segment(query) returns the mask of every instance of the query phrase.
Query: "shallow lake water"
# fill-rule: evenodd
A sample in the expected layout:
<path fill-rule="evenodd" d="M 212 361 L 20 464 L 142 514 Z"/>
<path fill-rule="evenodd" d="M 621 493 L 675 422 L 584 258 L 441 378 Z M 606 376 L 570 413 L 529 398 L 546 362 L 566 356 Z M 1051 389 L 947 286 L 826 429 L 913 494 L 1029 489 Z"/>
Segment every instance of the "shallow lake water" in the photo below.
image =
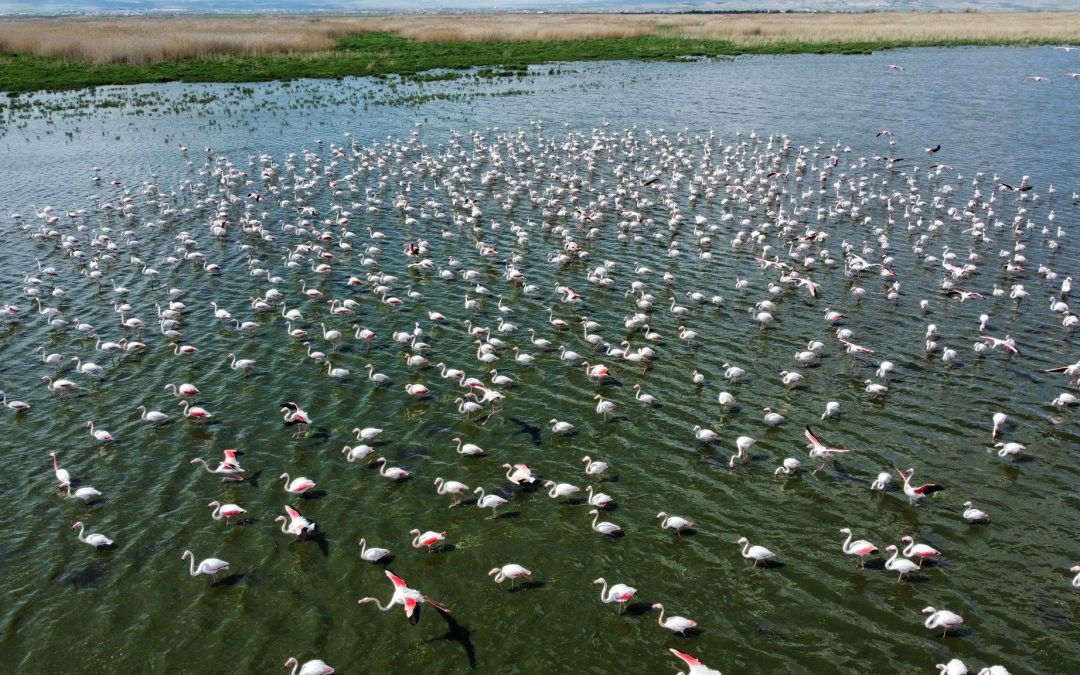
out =
<path fill-rule="evenodd" d="M 278 672 L 287 657 L 321 658 L 342 672 L 674 672 L 683 666 L 667 649 L 689 652 L 723 673 L 927 672 L 955 657 L 972 669 L 1000 663 L 1015 673 L 1061 673 L 1080 669 L 1078 597 L 1068 568 L 1080 562 L 1076 410 L 1048 404 L 1071 387 L 1066 376 L 1042 371 L 1075 361 L 1074 337 L 1050 305 L 1078 261 L 1080 106 L 1079 55 L 1049 48 L 909 49 L 866 56 L 783 56 L 661 64 L 611 63 L 535 67 L 527 75 L 420 83 L 395 78 L 235 85 L 153 85 L 7 98 L 0 137 L 0 302 L 27 310 L 0 325 L 0 389 L 32 409 L 4 412 L 0 490 L 9 514 L 0 559 L 8 601 L 0 613 L 0 651 L 23 672 Z M 862 571 L 840 548 L 842 526 L 883 548 L 909 534 L 943 553 L 901 584 L 876 555 Z M 424 606 L 418 625 L 356 600 L 392 596 L 386 568 L 452 610 L 446 615 Z M 438 361 L 482 380 L 505 396 L 496 413 L 464 417 L 455 400 L 468 390 L 441 376 Z M 413 475 L 397 483 L 342 455 L 355 427 L 379 427 L 373 452 Z M 249 304 L 274 286 L 304 318 L 292 324 L 349 376 L 335 379 L 288 333 L 281 303 L 261 313 Z M 472 503 L 452 509 L 431 483 L 439 475 L 507 498 L 496 519 Z M 570 504 L 507 482 L 503 464 L 528 463 L 536 477 L 581 487 Z M 808 230 L 828 232 L 797 252 L 799 274 L 821 284 L 818 298 L 756 262 L 763 255 L 785 260 Z M 190 460 L 219 461 L 225 448 L 240 449 L 245 482 L 225 485 Z M 625 536 L 606 538 L 589 527 L 587 484 L 615 499 L 600 518 L 620 525 Z M 178 341 L 199 351 L 176 356 L 154 317 L 182 289 Z M 79 388 L 67 399 L 46 390 L 40 348 L 66 356 L 59 370 Z M 210 422 L 187 421 L 165 383 L 194 382 Z M 851 450 L 815 475 L 803 433 L 809 423 L 827 444 Z M 585 316 L 605 343 L 655 350 L 646 368 L 606 353 L 586 340 Z M 93 505 L 63 498 L 48 452 L 81 484 L 104 493 Z M 942 291 L 943 257 L 978 269 L 954 284 L 984 296 L 963 302 Z M 892 464 L 946 489 L 910 506 Z M 189 576 L 183 550 L 230 562 L 218 581 Z M 955 610 L 966 622 L 946 637 L 923 626 L 925 606 Z M 699 632 L 682 638 L 658 626 L 654 602 L 698 622 Z M 431 367 L 412 367 L 392 333 L 416 327 Z M 625 611 L 599 601 L 598 576 L 638 589 Z M 481 364 L 467 320 L 505 342 L 492 365 Z M 734 542 L 742 536 L 777 553 L 777 565 L 753 570 Z M 318 526 L 299 540 L 273 521 L 289 503 Z M 79 322 L 107 341 L 142 340 L 146 350 L 119 358 L 98 350 Z M 506 562 L 524 565 L 533 577 L 514 591 L 485 575 Z M 559 358 L 561 345 L 611 369 L 599 383 Z M 296 401 L 313 419 L 296 437 L 278 412 L 283 401 Z M 239 503 L 248 513 L 228 525 L 210 519 L 210 500 Z M 447 533 L 437 553 L 410 547 L 412 528 Z M 883 359 L 895 364 L 885 397 L 863 390 Z M 77 541 L 76 520 L 116 541 L 100 552 Z M 1015 339 L 1019 352 L 972 349 L 984 334 Z M 278 475 L 313 478 L 314 495 L 288 495 Z M 385 565 L 361 560 L 358 538 L 393 551 Z M 660 528 L 659 510 L 695 521 L 682 536 Z M 249 334 L 217 319 L 210 303 L 258 326 Z M 991 515 L 989 525 L 968 525 L 961 516 L 968 499 Z M 145 327 L 124 329 L 113 305 L 125 299 Z M 741 435 L 756 439 L 746 464 L 727 465 Z M 995 440 L 1026 445 L 1019 461 L 989 452 Z M 839 327 L 872 352 L 851 357 L 834 333 Z M 766 299 L 775 322 L 762 331 L 749 310 Z M 390 306 L 365 275 L 381 275 L 401 306 Z M 483 458 L 455 454 L 455 436 L 486 449 Z M 812 339 L 824 343 L 811 366 L 793 359 Z M 598 479 L 584 475 L 584 454 L 611 465 Z M 852 255 L 884 265 L 847 278 Z M 141 421 L 138 405 L 171 415 L 161 426 Z M 69 323 L 52 327 L 26 288 Z M 118 439 L 102 445 L 84 427 L 90 419 Z M 786 456 L 803 462 L 795 476 L 772 475 Z M 228 353 L 257 362 L 248 375 L 229 368 Z M 104 368 L 97 378 L 73 370 L 75 356 Z M 881 470 L 894 473 L 884 495 L 868 489 Z M 638 311 L 661 339 L 623 323 Z M 991 294 L 1017 284 L 1029 293 L 1021 302 Z M 331 313 L 332 298 L 359 303 L 351 315 Z M 635 281 L 655 299 L 647 310 L 629 290 Z M 505 391 L 491 384 L 492 367 L 515 380 Z M 378 388 L 365 375 L 368 363 L 392 380 Z M 739 233 L 761 232 L 761 243 L 730 246 Z M 1002 436 L 990 438 L 995 412 L 1009 415 Z M 552 433 L 552 417 L 576 425 L 571 436 Z M 659 399 L 656 408 L 635 401 L 635 385 Z M 697 441 L 695 424 L 718 432 L 714 444 Z M 353 337 L 353 324 L 375 331 L 369 346 Z M 725 380 L 725 363 L 747 370 L 741 382 Z M 765 406 L 787 418 L 774 428 L 762 421 Z M 595 412 L 597 393 L 617 407 L 606 417 Z M 805 377 L 791 390 L 780 381 L 784 369 Z M 564 303 L 555 286 L 571 286 L 581 301 Z M 409 259 L 402 246 L 420 239 L 426 251 Z M 927 324 L 935 324 L 937 347 L 926 353 Z M 531 367 L 516 362 L 514 347 L 537 358 Z M 427 398 L 405 393 L 414 382 L 431 388 Z M 828 401 L 839 402 L 841 414 L 821 420 Z M 507 278 L 509 265 L 535 290 Z M 1019 253 L 1023 271 L 1004 268 Z"/>

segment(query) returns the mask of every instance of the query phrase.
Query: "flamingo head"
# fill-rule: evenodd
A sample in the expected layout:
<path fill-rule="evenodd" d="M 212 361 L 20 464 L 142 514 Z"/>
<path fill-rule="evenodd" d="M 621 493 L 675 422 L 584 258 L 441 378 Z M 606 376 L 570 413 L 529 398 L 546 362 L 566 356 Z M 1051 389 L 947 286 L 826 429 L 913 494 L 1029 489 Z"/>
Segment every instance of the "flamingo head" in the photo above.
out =
<path fill-rule="evenodd" d="M 1080 566 L 1074 566 L 1069 569 L 1070 572 L 1076 573 L 1080 573 Z"/>
<path fill-rule="evenodd" d="M 852 532 L 850 528 L 844 527 L 846 528 L 841 528 L 838 533 L 850 535 Z"/>
<path fill-rule="evenodd" d="M 907 542 L 908 543 L 913 542 L 913 537 L 909 535 L 901 537 L 901 541 L 903 542 Z"/>
<path fill-rule="evenodd" d="M 736 545 L 742 545 L 748 543 L 748 539 L 745 537 L 740 537 L 736 543 L 738 544 Z"/>
<path fill-rule="evenodd" d="M 922 609 L 921 613 L 927 614 L 931 614 L 937 612 L 936 608 L 932 607 L 933 606 L 929 606 Z"/>
<path fill-rule="evenodd" d="M 596 584 L 605 584 L 606 580 L 602 577 L 595 579 L 593 583 Z"/>
<path fill-rule="evenodd" d="M 653 610 L 654 609 L 658 609 L 663 610 L 663 605 L 660 603 L 655 603 L 651 606 Z"/>
<path fill-rule="evenodd" d="M 592 515 L 596 516 L 599 515 L 599 511 L 597 509 L 593 509 L 588 512 L 588 515 Z"/>
<path fill-rule="evenodd" d="M 493 569 L 489 571 L 488 576 L 492 576 L 497 574 L 502 570 L 499 568 L 493 568 Z"/>
<path fill-rule="evenodd" d="M 297 664 L 297 659 L 293 657 L 289 657 L 284 664 L 284 668 L 288 669 L 289 667 Z"/>
<path fill-rule="evenodd" d="M 72 525 L 72 529 L 75 529 L 82 525 L 81 521 L 77 521 Z"/>
<path fill-rule="evenodd" d="M 409 534 L 413 535 L 417 535 L 420 534 L 420 530 L 418 529 L 414 529 L 410 530 Z"/>
<path fill-rule="evenodd" d="M 973 502 L 969 501 L 967 501 L 962 505 L 966 508 L 971 508 L 973 504 Z"/>
<path fill-rule="evenodd" d="M 192 552 L 189 550 L 185 550 L 182 555 L 181 558 L 182 560 L 193 556 Z"/>
<path fill-rule="evenodd" d="M 208 507 L 216 507 L 220 506 L 220 502 L 216 500 L 212 501 L 207 504 Z"/>

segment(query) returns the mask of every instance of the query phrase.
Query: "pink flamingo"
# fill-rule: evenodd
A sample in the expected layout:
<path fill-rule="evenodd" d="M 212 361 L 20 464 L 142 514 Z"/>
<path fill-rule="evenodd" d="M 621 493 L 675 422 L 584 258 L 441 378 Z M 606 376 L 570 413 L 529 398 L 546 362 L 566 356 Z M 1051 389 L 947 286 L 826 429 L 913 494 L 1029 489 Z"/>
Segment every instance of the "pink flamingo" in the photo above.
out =
<path fill-rule="evenodd" d="M 381 604 L 375 597 L 365 597 L 358 600 L 358 604 L 375 603 L 379 610 L 383 612 L 390 610 L 395 605 L 402 605 L 409 622 L 413 624 L 417 623 L 419 619 L 419 605 L 426 602 L 444 612 L 449 613 L 449 609 L 414 589 L 409 588 L 406 582 L 388 570 L 384 572 L 394 585 L 394 593 L 386 605 Z"/>
<path fill-rule="evenodd" d="M 315 482 L 308 478 L 302 476 L 290 480 L 289 473 L 284 473 L 279 476 L 279 479 L 283 479 L 285 483 L 284 491 L 294 494 L 302 494 L 315 487 Z"/>

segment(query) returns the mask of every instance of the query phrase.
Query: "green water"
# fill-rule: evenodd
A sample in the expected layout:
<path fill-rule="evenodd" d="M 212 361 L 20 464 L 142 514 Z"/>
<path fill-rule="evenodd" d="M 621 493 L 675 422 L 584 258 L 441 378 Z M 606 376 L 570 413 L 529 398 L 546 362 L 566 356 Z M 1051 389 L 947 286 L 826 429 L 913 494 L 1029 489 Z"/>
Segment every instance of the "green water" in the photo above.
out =
<path fill-rule="evenodd" d="M 853 115 L 848 154 L 798 125 L 786 150 L 779 134 L 660 130 L 667 117 L 619 119 L 603 129 L 583 109 L 535 126 L 542 99 L 422 108 L 416 114 L 448 116 L 417 131 L 387 112 L 350 138 L 326 132 L 332 108 L 296 125 L 265 126 L 241 139 L 242 120 L 210 130 L 181 116 L 102 122 L 146 142 L 99 146 L 81 131 L 93 153 L 56 168 L 78 145 L 50 139 L 42 122 L 5 136 L 17 158 L 38 151 L 47 170 L 37 187 L 8 178 L 0 261 L 3 301 L 29 310 L 0 329 L 4 392 L 33 406 L 26 414 L 4 411 L 2 490 L 9 518 L 0 555 L 8 601 L 0 616 L 0 650 L 23 672 L 278 672 L 286 657 L 321 658 L 343 672 L 676 672 L 673 646 L 726 673 L 924 672 L 957 656 L 973 669 L 999 662 L 1015 673 L 1075 671 L 1077 627 L 1069 567 L 1078 562 L 1074 411 L 1048 405 L 1069 383 L 1042 370 L 1073 361 L 1073 337 L 1045 302 L 1075 265 L 1076 182 L 1066 148 L 1044 149 L 1043 166 L 999 155 L 958 118 L 927 119 L 932 134 L 909 128 L 892 151 Z M 454 401 L 467 391 L 432 367 L 412 368 L 391 333 L 416 327 L 429 359 L 489 382 L 491 367 L 514 380 L 497 412 L 466 419 Z M 845 525 L 882 548 L 908 533 L 944 552 L 941 560 L 900 584 L 877 555 L 862 571 L 839 550 Z M 759 266 L 762 244 L 787 261 L 790 239 L 810 227 L 831 234 L 808 245 L 818 299 Z M 281 305 L 257 313 L 248 302 L 274 286 L 305 318 L 295 324 L 350 377 L 334 380 L 287 333 Z M 398 607 L 384 614 L 356 599 L 392 596 L 386 568 L 452 610 L 447 616 L 424 606 L 414 627 Z M 355 427 L 381 427 L 374 453 L 413 474 L 397 483 L 341 454 Z M 870 493 L 869 483 L 894 463 L 946 488 L 921 506 L 908 505 L 895 476 L 886 494 Z M 944 245 L 965 261 L 975 251 L 979 270 L 960 286 L 985 296 L 964 304 L 940 291 Z M 505 497 L 497 519 L 471 502 L 452 509 L 431 483 L 440 475 Z M 537 477 L 583 488 L 569 505 L 507 482 L 503 464 L 527 463 Z M 153 319 L 172 287 L 186 307 L 175 328 L 197 354 L 176 357 Z M 935 176 L 922 150 L 951 128 L 979 152 L 947 158 L 958 170 Z M 843 242 L 871 262 L 889 254 L 901 291 L 894 301 L 876 271 L 845 279 Z M 995 194 L 988 243 L 973 243 L 965 210 L 978 170 L 983 201 Z M 586 316 L 606 343 L 655 349 L 646 369 L 593 349 L 581 329 Z M 79 387 L 68 399 L 46 391 L 38 347 L 67 356 L 61 371 Z M 64 500 L 51 473 L 50 450 L 76 481 L 105 493 L 92 505 Z M 600 515 L 625 533 L 614 539 L 592 532 L 583 489 L 590 484 L 617 502 Z M 224 448 L 240 449 L 245 482 L 227 485 L 189 461 L 219 461 Z M 802 428 L 852 452 L 813 476 Z M 1025 443 L 1028 455 L 1016 463 L 990 454 L 992 414 L 1010 415 L 1002 440 Z M 210 422 L 186 421 L 165 383 L 193 382 Z M 115 360 L 74 328 L 78 318 L 105 340 L 142 339 L 147 349 Z M 975 353 L 980 314 L 988 314 L 987 333 L 1015 338 L 1021 354 Z M 966 624 L 946 638 L 922 626 L 927 604 L 961 613 Z M 599 602 L 598 576 L 639 589 L 626 612 Z M 273 521 L 288 503 L 318 525 L 314 534 L 298 541 Z M 700 624 L 697 635 L 676 637 L 656 624 L 655 602 Z M 1008 274 L 998 251 L 1014 252 L 1011 221 L 1025 220 L 1025 272 Z M 466 319 L 505 342 L 494 365 L 481 364 Z M 184 550 L 230 562 L 218 581 L 189 575 Z M 1024 201 L 995 189 L 990 173 L 1007 170 L 1037 182 Z M 815 168 L 836 151 L 844 157 L 819 192 L 816 172 L 796 182 L 798 148 Z M 734 543 L 741 535 L 776 552 L 778 565 L 754 570 Z M 837 309 L 854 342 L 875 351 L 851 361 L 823 315 Z M 632 282 L 654 297 L 647 322 L 659 341 L 623 324 L 638 308 Z M 558 357 L 562 344 L 613 373 L 599 384 Z M 486 575 L 507 562 L 530 568 L 532 581 L 513 591 Z M 896 363 L 887 397 L 870 397 L 863 385 L 885 358 Z M 278 413 L 282 401 L 296 401 L 314 420 L 297 438 Z M 248 511 L 238 524 L 211 521 L 209 501 L 236 502 Z M 138 334 L 121 326 L 113 280 L 146 327 Z M 410 547 L 412 528 L 447 532 L 437 553 Z M 411 269 L 402 245 L 424 239 L 434 270 Z M 30 287 L 72 325 L 53 329 L 22 289 Z M 100 552 L 76 540 L 76 519 L 116 542 Z M 367 273 L 391 275 L 397 310 L 374 294 Z M 761 331 L 747 310 L 766 298 L 776 304 L 774 324 Z M 282 472 L 318 483 L 310 498 L 285 494 Z M 313 272 L 317 230 L 327 229 L 330 273 Z M 215 319 L 211 302 L 258 327 L 251 336 Z M 695 521 L 681 537 L 658 526 L 661 510 Z M 739 435 L 755 437 L 748 464 L 727 468 Z M 394 553 L 385 565 L 361 560 L 358 538 Z M 987 527 L 964 523 L 962 503 L 970 499 L 992 516 Z M 581 76 L 590 87 L 624 73 L 613 64 Z M 584 454 L 611 464 L 601 481 L 584 475 Z M 792 359 L 813 339 L 825 343 L 812 367 Z M 105 368 L 98 379 L 70 371 L 75 356 Z M 139 420 L 139 404 L 173 417 L 158 427 Z M 1076 122 L 1056 115 L 1044 133 L 1067 137 Z M 454 436 L 487 450 L 482 458 L 455 454 Z M 1031 295 L 1020 303 L 990 293 L 1016 283 Z M 228 353 L 257 362 L 247 377 L 228 368 Z M 119 440 L 103 446 L 84 429 L 90 419 Z M 785 456 L 804 462 L 797 476 L 773 477 Z M 1007 65 L 1025 68 L 1023 52 L 987 50 Z M 351 316 L 330 313 L 331 298 L 360 303 Z M 730 246 L 739 231 L 763 233 L 759 245 Z M 230 224 L 222 237 L 209 230 L 221 203 Z M 937 351 L 927 356 L 923 338 L 928 323 L 937 325 Z M 910 158 L 892 170 L 871 156 L 891 152 Z M 376 331 L 370 350 L 353 336 L 352 324 Z M 570 240 L 590 258 L 559 264 Z M 694 424 L 720 434 L 711 446 L 694 440 Z M 392 381 L 377 388 L 365 376 L 368 362 Z M 635 383 L 661 403 L 651 409 L 634 400 Z M 221 269 L 213 274 L 183 254 L 198 251 Z M 774 429 L 761 420 L 767 405 L 788 420 Z M 499 295 L 516 331 L 499 333 Z M 748 371 L 738 384 L 724 380 L 725 362 Z M 61 219 L 50 227 L 34 215 L 48 203 Z M 552 417 L 576 425 L 572 436 L 551 433 Z M 723 306 L 695 302 L 687 292 L 724 296 Z M 779 380 L 782 369 L 805 375 L 791 391 Z M 595 411 L 597 393 L 617 406 L 606 419 Z M 807 77 L 819 63 L 800 56 L 789 61 Z M 346 335 L 336 346 L 322 339 L 321 323 Z M 521 271 L 532 292 L 506 278 L 508 263 Z M 561 302 L 557 283 L 581 294 L 577 305 Z M 681 74 L 680 65 L 636 65 L 635 69 Z M 513 346 L 537 358 L 532 368 L 515 362 Z M 488 129 L 500 109 L 519 123 Z M 778 232 L 774 216 L 781 206 L 792 236 Z M 406 394 L 409 382 L 431 388 L 426 399 Z M 588 280 L 606 262 L 610 287 Z M 841 415 L 821 420 L 827 401 L 840 402 Z M 528 328 L 554 345 L 546 351 L 531 344 Z M 738 403 L 725 411 L 716 399 L 726 389 Z M 102 284 L 81 275 L 97 259 Z M 570 328 L 558 331 L 547 320 L 551 308 Z M 769 72 L 777 60 L 735 64 Z M 650 87 L 647 71 L 625 100 Z M 679 338 L 679 325 L 698 332 L 692 344 Z M 748 188 L 753 204 L 725 187 Z M 118 207 L 109 216 L 90 195 Z M 147 277 L 132 255 L 160 273 Z M 300 280 L 324 296 L 306 298 Z M 66 211 L 87 210 L 73 225 Z"/>

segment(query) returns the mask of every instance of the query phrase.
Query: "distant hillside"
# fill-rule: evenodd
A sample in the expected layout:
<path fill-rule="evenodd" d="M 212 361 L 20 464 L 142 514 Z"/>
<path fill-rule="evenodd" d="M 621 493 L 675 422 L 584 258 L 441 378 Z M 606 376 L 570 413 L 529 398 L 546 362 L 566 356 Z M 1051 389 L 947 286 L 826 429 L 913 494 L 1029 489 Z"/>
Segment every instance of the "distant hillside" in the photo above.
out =
<path fill-rule="evenodd" d="M 1078 9 L 1078 0 L 810 0 L 684 0 L 680 2 L 667 2 L 608 0 L 418 0 L 230 0 L 225 3 L 213 0 L 35 0 L 0 0 L 0 14 L 80 14 L 107 13 L 116 14 L 181 13 L 318 13 L 470 11 L 807 11 L 969 11 L 1049 11 Z"/>

